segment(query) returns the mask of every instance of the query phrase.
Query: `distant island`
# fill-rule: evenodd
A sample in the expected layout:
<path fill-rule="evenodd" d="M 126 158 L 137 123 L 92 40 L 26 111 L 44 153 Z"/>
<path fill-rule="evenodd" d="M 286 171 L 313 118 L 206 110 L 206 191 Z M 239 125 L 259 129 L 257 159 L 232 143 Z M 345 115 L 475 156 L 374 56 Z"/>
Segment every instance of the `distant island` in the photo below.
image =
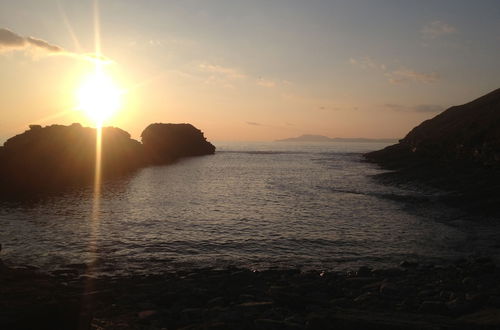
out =
<path fill-rule="evenodd" d="M 381 139 L 359 138 L 339 138 L 341 137 L 332 138 L 321 135 L 305 134 L 300 136 L 296 137 L 276 140 L 275 142 L 347 142 L 370 143 L 394 143 L 398 141 L 398 139 Z"/>
<path fill-rule="evenodd" d="M 96 172 L 96 152 L 97 132 L 95 128 L 84 127 L 76 123 L 68 126 L 54 125 L 43 127 L 39 125 L 30 125 L 30 129 L 7 140 L 0 149 L 0 193 L 11 195 L 58 189 L 92 182 Z M 182 157 L 207 155 L 215 153 L 215 146 L 208 142 L 200 130 L 189 124 L 170 124 L 156 123 L 148 126 L 141 134 L 142 143 L 131 138 L 129 133 L 117 127 L 102 127 L 100 172 L 103 179 L 121 176 L 146 166 L 168 164 Z"/>
<path fill-rule="evenodd" d="M 433 118 L 425 121 L 413 129 L 398 143 L 387 147 L 381 150 L 365 154 L 366 159 L 394 171 L 384 175 L 384 179 L 390 182 L 412 181 L 422 183 L 448 191 L 454 196 L 454 201 L 461 206 L 467 205 L 476 209 L 489 210 L 498 212 L 500 203 L 500 88 L 471 102 L 461 105 L 451 107 Z"/>

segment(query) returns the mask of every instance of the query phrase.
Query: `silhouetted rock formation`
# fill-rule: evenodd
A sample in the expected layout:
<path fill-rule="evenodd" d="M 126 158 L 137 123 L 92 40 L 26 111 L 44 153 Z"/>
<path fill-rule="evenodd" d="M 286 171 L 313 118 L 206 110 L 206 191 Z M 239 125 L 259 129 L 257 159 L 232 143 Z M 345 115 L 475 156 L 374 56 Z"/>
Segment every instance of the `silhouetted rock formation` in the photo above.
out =
<path fill-rule="evenodd" d="M 50 188 L 57 188 L 92 181 L 94 177 L 96 154 L 96 129 L 83 127 L 79 124 L 74 124 L 69 126 L 57 125 L 48 126 L 43 128 L 38 125 L 30 125 L 30 130 L 8 139 L 0 151 L 0 181 L 3 187 L 8 187 L 9 190 L 26 191 Z M 108 127 L 102 129 L 102 171 L 103 177 L 110 177 L 124 174 L 144 164 L 142 153 L 142 147 L 139 142 L 132 139 L 128 133 L 118 128 Z"/>
<path fill-rule="evenodd" d="M 57 125 L 42 127 L 38 125 L 30 125 L 30 129 L 7 140 L 0 150 L 0 192 L 11 194 L 34 192 L 55 189 L 92 182 L 95 176 L 96 162 L 96 129 L 83 127 L 79 124 L 73 124 L 69 126 Z M 130 134 L 118 128 L 108 127 L 102 129 L 101 175 L 103 179 L 120 176 L 147 165 L 170 162 L 184 156 L 194 156 L 214 153 L 215 147 L 205 140 L 202 133 L 190 124 L 152 124 L 143 133 L 144 145 L 135 140 L 131 139 Z"/>
<path fill-rule="evenodd" d="M 472 203 L 481 208 L 498 208 L 495 204 L 500 202 L 500 89 L 498 89 L 467 104 L 452 107 L 432 119 L 425 121 L 410 131 L 405 138 L 398 143 L 381 150 L 365 154 L 366 159 L 378 163 L 387 168 L 397 170 L 385 177 L 391 176 L 400 180 L 419 181 L 435 187 L 453 191 L 456 196 L 460 196 L 459 201 L 468 204 Z"/>
<path fill-rule="evenodd" d="M 215 148 L 211 143 L 206 140 L 201 131 L 190 124 L 168 124 L 157 123 L 149 125 L 142 133 L 141 136 L 147 159 L 154 164 L 163 164 L 171 162 L 182 157 L 197 156 L 214 154 Z"/>

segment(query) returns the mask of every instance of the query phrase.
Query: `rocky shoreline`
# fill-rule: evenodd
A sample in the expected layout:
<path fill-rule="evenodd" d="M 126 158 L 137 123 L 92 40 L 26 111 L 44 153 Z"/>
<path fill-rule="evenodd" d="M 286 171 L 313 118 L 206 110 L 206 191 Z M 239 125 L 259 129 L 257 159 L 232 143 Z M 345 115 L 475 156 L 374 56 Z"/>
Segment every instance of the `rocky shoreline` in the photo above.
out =
<path fill-rule="evenodd" d="M 0 263 L 0 325 L 2 329 L 393 329 L 500 329 L 500 271 L 489 257 L 456 260 L 448 265 L 425 265 L 404 261 L 397 267 L 385 269 L 371 269 L 365 266 L 351 272 L 325 272 L 313 271 L 303 272 L 298 269 L 271 269 L 259 271 L 237 268 L 187 270 L 157 275 L 110 277 L 91 277 L 86 269 L 77 266 L 45 275 L 35 268 L 12 268 Z"/>
<path fill-rule="evenodd" d="M 419 185 L 448 192 L 440 200 L 445 203 L 478 214 L 489 214 L 498 216 L 500 212 L 500 143 L 500 88 L 468 103 L 450 108 L 415 127 L 398 143 L 377 151 L 364 154 L 365 159 L 391 171 L 377 176 L 382 182 L 394 185 L 408 184 Z"/>

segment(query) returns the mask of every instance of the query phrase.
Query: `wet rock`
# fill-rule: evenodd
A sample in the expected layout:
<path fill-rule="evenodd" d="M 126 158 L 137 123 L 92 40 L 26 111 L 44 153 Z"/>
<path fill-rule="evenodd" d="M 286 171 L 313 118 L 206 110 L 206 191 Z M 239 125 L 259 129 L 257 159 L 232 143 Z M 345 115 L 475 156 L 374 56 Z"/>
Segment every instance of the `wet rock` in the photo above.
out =
<path fill-rule="evenodd" d="M 379 292 L 381 296 L 386 297 L 398 297 L 402 294 L 401 289 L 399 286 L 393 283 L 389 282 L 383 282 L 380 286 Z"/>
<path fill-rule="evenodd" d="M 381 277 L 391 277 L 400 276 L 405 273 L 405 270 L 404 270 L 400 268 L 387 268 L 385 269 L 375 269 L 371 272 L 376 276 Z"/>
<path fill-rule="evenodd" d="M 425 289 L 418 292 L 418 294 L 419 297 L 431 297 L 436 296 L 437 293 L 436 292 L 434 289 Z"/>
<path fill-rule="evenodd" d="M 241 322 L 244 320 L 245 316 L 242 311 L 238 310 L 228 309 L 221 312 L 218 317 L 218 320 L 221 321 L 229 323 L 236 323 Z"/>
<path fill-rule="evenodd" d="M 306 324 L 305 329 L 310 330 L 321 330 L 330 328 L 330 323 L 327 316 L 314 313 L 311 313 L 307 315 L 306 319 Z"/>
<path fill-rule="evenodd" d="M 489 300 L 489 296 L 485 294 L 479 293 L 466 293 L 465 296 L 465 301 L 466 301 L 471 304 L 474 308 L 478 308 L 482 306 Z"/>
<path fill-rule="evenodd" d="M 287 324 L 286 326 L 285 322 L 271 319 L 258 319 L 254 321 L 255 329 L 260 330 L 282 330 L 287 329 Z"/>
<path fill-rule="evenodd" d="M 492 261 L 491 257 L 484 256 L 478 257 L 473 260 L 477 263 L 484 264 L 489 263 L 493 263 L 493 259 Z"/>
<path fill-rule="evenodd" d="M 273 302 L 265 301 L 261 301 L 263 302 L 249 302 L 240 304 L 236 306 L 238 310 L 242 312 L 245 315 L 253 317 L 258 315 L 262 313 L 273 306 Z"/>
<path fill-rule="evenodd" d="M 491 296 L 489 300 L 489 304 L 492 306 L 499 308 L 500 308 L 500 296 L 498 296 L 494 295 L 496 296 Z"/>
<path fill-rule="evenodd" d="M 207 303 L 208 306 L 221 306 L 225 304 L 225 298 L 223 297 L 217 297 L 210 299 Z"/>
<path fill-rule="evenodd" d="M 423 313 L 436 314 L 445 314 L 449 311 L 447 307 L 443 302 L 439 301 L 424 301 L 420 306 L 419 311 Z"/>
<path fill-rule="evenodd" d="M 306 305 L 306 300 L 303 295 L 292 292 L 287 288 L 283 287 L 271 286 L 268 291 L 269 296 L 277 303 L 287 306 L 296 307 L 302 307 Z"/>
<path fill-rule="evenodd" d="M 371 276 L 372 274 L 372 269 L 366 266 L 363 266 L 359 267 L 356 273 L 356 275 L 360 277 L 364 277 Z"/>
<path fill-rule="evenodd" d="M 138 313 L 139 320 L 140 319 L 145 319 L 150 317 L 158 313 L 157 312 L 156 310 L 145 310 Z"/>
<path fill-rule="evenodd" d="M 465 287 L 469 287 L 469 288 L 474 286 L 476 281 L 471 277 L 465 277 L 464 279 L 463 277 L 462 283 Z"/>
<path fill-rule="evenodd" d="M 355 298 L 354 297 L 354 302 L 359 303 L 368 303 L 373 301 L 377 299 L 377 297 L 374 293 L 370 292 L 366 292 L 362 294 Z"/>
<path fill-rule="evenodd" d="M 406 260 L 402 261 L 399 265 L 400 267 L 405 268 L 416 268 L 418 265 L 419 264 L 415 262 L 411 262 L 409 261 Z"/>
<path fill-rule="evenodd" d="M 241 294 L 240 296 L 239 294 L 238 300 L 241 302 L 250 302 L 255 301 L 256 297 L 254 295 L 248 294 Z"/>
<path fill-rule="evenodd" d="M 200 320 L 203 318 L 204 310 L 200 308 L 186 308 L 181 311 L 182 318 L 186 320 L 188 321 L 199 320 Z"/>
<path fill-rule="evenodd" d="M 180 328 L 177 330 L 231 330 L 232 328 L 227 324 L 223 322 L 208 322 L 206 323 L 199 323 L 191 324 Z M 165 328 L 160 328 L 160 330 L 167 329 Z M 156 329 L 158 328 L 154 328 L 152 329 Z"/>
<path fill-rule="evenodd" d="M 500 329 L 500 309 L 486 309 L 481 311 L 480 311 L 473 314 L 467 315 L 460 318 L 460 320 L 466 323 L 481 327 L 481 329 Z"/>
<path fill-rule="evenodd" d="M 451 313 L 455 315 L 463 313 L 468 310 L 468 304 L 465 303 L 464 299 L 456 298 L 446 302 L 446 305 L 448 309 Z"/>
<path fill-rule="evenodd" d="M 298 314 L 295 314 L 290 316 L 286 318 L 285 317 L 285 322 L 289 323 L 302 325 L 305 324 L 306 320 L 302 315 Z"/>
<path fill-rule="evenodd" d="M 353 287 L 359 288 L 364 286 L 371 285 L 380 281 L 378 278 L 370 277 L 351 277 L 353 278 L 348 278 L 346 279 L 346 283 L 348 286 Z"/>

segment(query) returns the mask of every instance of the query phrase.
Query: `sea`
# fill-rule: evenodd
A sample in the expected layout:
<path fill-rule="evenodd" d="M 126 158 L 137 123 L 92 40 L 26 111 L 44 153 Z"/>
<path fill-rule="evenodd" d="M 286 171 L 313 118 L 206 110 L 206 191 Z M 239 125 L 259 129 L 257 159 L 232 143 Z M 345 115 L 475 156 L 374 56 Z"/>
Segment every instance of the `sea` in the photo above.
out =
<path fill-rule="evenodd" d="M 47 272 L 91 264 L 96 275 L 153 274 L 183 269 L 241 267 L 257 270 L 272 268 L 299 268 L 305 270 L 348 271 L 363 266 L 378 268 L 394 267 L 404 260 L 422 263 L 441 263 L 472 256 L 497 256 L 500 250 L 497 239 L 500 229 L 500 220 L 467 213 L 441 203 L 440 198 L 445 192 L 419 186 L 382 184 L 376 175 L 386 172 L 375 164 L 363 161 L 362 153 L 383 148 L 386 144 L 343 142 L 309 143 L 265 142 L 218 142 L 215 155 L 183 159 L 171 165 L 146 167 L 124 178 L 102 182 L 98 192 L 91 186 L 26 201 L 0 201 L 0 257 L 6 264 L 35 266 Z"/>

